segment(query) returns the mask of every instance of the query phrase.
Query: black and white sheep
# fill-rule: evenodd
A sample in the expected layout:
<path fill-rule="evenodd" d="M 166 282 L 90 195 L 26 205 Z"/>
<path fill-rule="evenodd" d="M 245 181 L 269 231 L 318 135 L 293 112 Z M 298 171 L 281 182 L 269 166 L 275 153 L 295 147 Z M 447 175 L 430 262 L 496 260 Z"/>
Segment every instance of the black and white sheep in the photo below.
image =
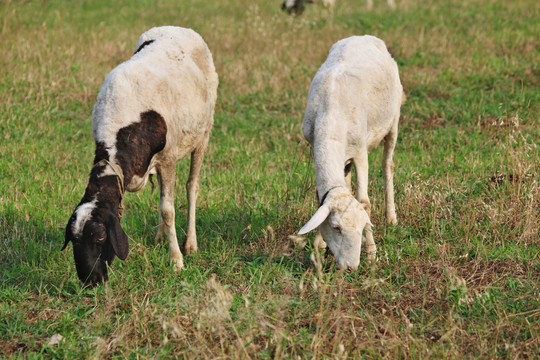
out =
<path fill-rule="evenodd" d="M 313 0 L 284 0 L 281 6 L 281 9 L 289 13 L 289 14 L 300 15 L 304 12 L 305 8 L 304 3 L 312 3 L 316 2 Z M 335 0 L 323 0 L 319 1 L 324 5 L 324 7 L 332 9 L 335 5 Z M 396 9 L 396 5 L 395 0 L 387 0 L 387 4 L 390 9 Z M 366 5 L 368 9 L 373 9 L 373 0 L 366 0 Z"/>
<path fill-rule="evenodd" d="M 120 225 L 123 209 L 124 190 L 134 192 L 143 188 L 151 174 L 158 174 L 160 193 L 158 239 L 166 232 L 169 242 L 170 262 L 177 269 L 183 268 L 183 257 L 178 244 L 175 225 L 174 193 L 177 161 L 191 154 L 191 167 L 187 183 L 188 215 L 188 225 L 185 252 L 197 252 L 197 242 L 195 226 L 195 210 L 199 187 L 199 174 L 213 124 L 214 110 L 217 94 L 218 80 L 211 53 L 201 36 L 191 29 L 169 26 L 152 28 L 140 36 L 134 55 L 127 61 L 119 65 L 107 75 L 99 93 L 92 114 L 92 131 L 96 146 L 94 164 L 84 196 L 69 220 L 66 228 L 64 249 L 71 240 L 78 276 L 83 284 L 95 284 L 108 279 L 107 266 L 111 265 L 115 255 L 124 261 L 128 254 L 128 238 Z"/>
<path fill-rule="evenodd" d="M 393 175 L 394 171 L 393 155 L 398 133 L 398 124 L 403 93 L 396 62 L 392 58 L 382 40 L 372 36 L 355 36 L 342 40 L 333 45 L 325 62 L 317 72 L 310 87 L 303 125 L 303 136 L 312 144 L 318 197 L 321 206 L 298 234 L 304 234 L 318 227 L 323 239 L 335 256 L 339 268 L 356 270 L 359 264 L 363 231 L 365 230 L 368 258 L 374 261 L 376 252 L 369 216 L 370 212 L 370 202 L 368 196 L 368 152 L 384 139 L 384 150 L 382 163 L 385 187 L 385 206 L 387 221 L 393 224 L 397 223 L 394 201 Z M 355 200 L 350 188 L 352 164 L 357 170 L 357 196 Z"/>
<path fill-rule="evenodd" d="M 300 15 L 304 12 L 305 8 L 305 3 L 313 4 L 316 1 L 312 0 L 284 0 L 281 6 L 281 10 L 288 12 L 289 14 Z M 323 6 L 329 8 L 333 8 L 335 4 L 335 0 L 321 0 Z"/>

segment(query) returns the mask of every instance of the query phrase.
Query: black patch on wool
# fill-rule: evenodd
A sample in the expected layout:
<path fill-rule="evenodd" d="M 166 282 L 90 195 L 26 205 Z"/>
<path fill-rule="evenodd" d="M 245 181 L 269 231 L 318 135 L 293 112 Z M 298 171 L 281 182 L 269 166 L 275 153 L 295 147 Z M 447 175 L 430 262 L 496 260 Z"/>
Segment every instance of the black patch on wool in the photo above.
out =
<path fill-rule="evenodd" d="M 109 161 L 109 157 L 107 149 L 104 143 L 102 142 L 96 142 L 95 156 L 94 159 L 93 164 L 95 164 L 104 159 L 108 161 Z"/>
<path fill-rule="evenodd" d="M 144 42 L 135 50 L 134 55 L 141 51 L 144 47 L 154 42 L 154 40 L 148 40 Z"/>
<path fill-rule="evenodd" d="M 124 184 L 129 184 L 134 175 L 143 177 L 148 169 L 151 160 L 154 155 L 164 149 L 166 142 L 167 126 L 163 117 L 157 111 L 150 110 L 140 114 L 141 121 L 130 125 L 123 128 L 118 131 L 116 141 L 116 147 L 117 151 L 116 156 L 117 161 L 124 172 Z"/>
<path fill-rule="evenodd" d="M 295 15 L 302 15 L 305 9 L 304 3 L 313 3 L 313 0 L 295 0 L 292 6 L 291 7 L 287 7 L 286 2 L 286 0 L 282 2 L 281 9 L 281 10 L 285 11 L 290 14 Z"/>
<path fill-rule="evenodd" d="M 114 175 L 101 176 L 106 166 L 101 167 L 94 167 L 91 171 L 88 184 L 83 197 L 79 205 L 89 202 L 96 198 L 98 200 L 97 207 L 102 207 L 105 205 L 110 211 L 117 211 L 120 202 L 123 195 L 118 185 L 118 177 Z"/>
<path fill-rule="evenodd" d="M 322 206 L 323 205 L 325 200 L 329 193 L 333 188 L 329 190 L 322 196 L 322 197 L 319 203 L 319 206 Z"/>

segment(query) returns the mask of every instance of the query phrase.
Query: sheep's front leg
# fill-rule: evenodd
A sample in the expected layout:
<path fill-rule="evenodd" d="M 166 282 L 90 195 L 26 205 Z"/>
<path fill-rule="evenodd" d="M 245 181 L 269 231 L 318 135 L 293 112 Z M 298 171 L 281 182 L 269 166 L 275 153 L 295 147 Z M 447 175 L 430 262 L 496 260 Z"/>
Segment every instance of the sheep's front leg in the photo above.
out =
<path fill-rule="evenodd" d="M 368 169 L 369 165 L 368 158 L 368 153 L 367 148 L 361 151 L 360 155 L 353 159 L 356 170 L 357 178 L 357 199 L 364 207 L 369 216 L 371 216 L 371 207 L 368 195 Z M 366 250 L 368 255 L 368 260 L 373 261 L 376 259 L 377 248 L 373 238 L 373 232 L 370 224 L 366 224 L 364 230 L 366 246 Z"/>
<path fill-rule="evenodd" d="M 324 240 L 320 231 L 321 230 L 317 230 L 317 233 L 314 242 L 314 248 L 316 248 L 325 249 L 327 246 Z"/>
<path fill-rule="evenodd" d="M 160 217 L 160 223 L 158 231 L 158 237 L 160 230 L 165 229 L 169 242 L 170 263 L 174 268 L 175 271 L 183 268 L 183 257 L 178 244 L 175 225 L 174 193 L 176 174 L 176 164 L 171 164 L 171 165 L 158 168 L 158 175 L 160 191 Z"/>
<path fill-rule="evenodd" d="M 191 155 L 190 174 L 186 185 L 188 206 L 188 224 L 187 237 L 185 245 L 185 251 L 187 254 L 197 252 L 198 248 L 197 244 L 196 227 L 196 202 L 198 197 L 200 185 L 199 176 L 208 142 L 208 138 L 206 138 L 202 145 L 194 150 Z"/>
<path fill-rule="evenodd" d="M 327 246 L 324 240 L 320 231 L 320 229 L 317 229 L 317 233 L 313 244 L 315 249 L 322 248 L 320 249 L 325 249 Z M 315 192 L 317 201 L 319 202 L 319 200 L 318 191 Z M 323 205 L 319 203 L 319 206 Z"/>
<path fill-rule="evenodd" d="M 395 125 L 385 138 L 383 158 L 382 165 L 385 190 L 385 211 L 387 222 L 393 225 L 397 224 L 397 218 L 394 200 L 394 188 L 393 181 L 394 169 L 393 156 L 395 147 L 397 140 L 397 121 L 395 121 Z"/>

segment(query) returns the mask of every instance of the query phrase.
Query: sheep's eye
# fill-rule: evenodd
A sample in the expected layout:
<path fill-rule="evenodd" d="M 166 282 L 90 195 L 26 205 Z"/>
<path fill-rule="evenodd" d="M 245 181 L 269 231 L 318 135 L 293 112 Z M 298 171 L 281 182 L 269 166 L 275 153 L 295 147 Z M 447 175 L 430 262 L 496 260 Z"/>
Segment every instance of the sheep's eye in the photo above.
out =
<path fill-rule="evenodd" d="M 340 235 L 342 234 L 342 230 L 340 226 L 334 225 L 336 226 L 332 226 L 332 229 Z"/>
<path fill-rule="evenodd" d="M 99 243 L 103 242 L 105 239 L 105 237 L 100 237 L 102 238 L 98 238 L 96 241 Z"/>

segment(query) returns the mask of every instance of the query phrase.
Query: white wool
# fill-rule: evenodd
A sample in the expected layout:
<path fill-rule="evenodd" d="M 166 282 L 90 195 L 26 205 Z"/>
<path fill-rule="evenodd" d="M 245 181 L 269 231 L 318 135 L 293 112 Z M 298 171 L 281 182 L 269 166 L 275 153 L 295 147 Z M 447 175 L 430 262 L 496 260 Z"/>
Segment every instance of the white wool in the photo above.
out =
<path fill-rule="evenodd" d="M 298 0 L 284 0 L 283 5 L 285 8 L 289 9 L 293 7 L 297 1 Z"/>
<path fill-rule="evenodd" d="M 322 0 L 323 5 L 326 7 L 334 7 L 335 5 L 335 0 Z"/>
<path fill-rule="evenodd" d="M 391 9 L 396 9 L 396 5 L 395 0 L 387 0 L 387 6 Z M 366 6 L 369 8 L 367 9 L 372 9 L 373 7 L 373 0 L 366 0 Z"/>
<path fill-rule="evenodd" d="M 95 198 L 93 201 L 81 204 L 75 211 L 75 221 L 72 226 L 72 233 L 78 237 L 82 236 L 82 232 L 86 223 L 91 217 L 92 211 L 95 209 L 97 201 Z"/>
<path fill-rule="evenodd" d="M 211 54 L 200 35 L 190 29 L 169 26 L 150 29 L 139 37 L 138 47 L 147 40 L 155 40 L 152 44 L 146 46 L 129 60 L 119 65 L 108 74 L 102 86 L 93 110 L 92 126 L 94 139 L 99 142 L 103 142 L 109 150 L 110 161 L 114 161 L 116 135 L 120 129 L 140 120 L 140 113 L 150 110 L 156 111 L 173 126 L 167 135 L 167 145 L 163 152 L 171 154 L 177 160 L 187 155 L 201 139 L 205 129 L 209 130 L 213 124 L 208 122 L 208 118 L 213 118 L 213 105 L 217 96 L 218 79 L 214 67 Z M 187 136 L 178 137 L 175 131 L 180 128 L 177 123 L 181 124 L 181 129 Z"/>
<path fill-rule="evenodd" d="M 336 257 L 339 266 L 354 269 L 359 265 L 362 232 L 365 227 L 369 257 L 373 259 L 376 249 L 372 236 L 369 216 L 370 206 L 367 191 L 368 152 L 386 137 L 391 140 L 385 144 L 384 160 L 386 211 L 389 222 L 396 223 L 393 195 L 393 166 L 392 159 L 395 143 L 403 90 L 399 78 L 397 65 L 388 52 L 383 41 L 375 37 L 366 35 L 346 38 L 333 45 L 327 59 L 315 76 L 310 87 L 303 125 L 303 135 L 312 145 L 319 200 L 326 198 L 318 212 L 300 232 L 304 233 L 319 225 L 323 237 Z M 352 161 L 356 168 L 358 187 L 357 200 L 353 196 L 349 187 L 350 179 L 344 177 L 344 166 Z"/>

